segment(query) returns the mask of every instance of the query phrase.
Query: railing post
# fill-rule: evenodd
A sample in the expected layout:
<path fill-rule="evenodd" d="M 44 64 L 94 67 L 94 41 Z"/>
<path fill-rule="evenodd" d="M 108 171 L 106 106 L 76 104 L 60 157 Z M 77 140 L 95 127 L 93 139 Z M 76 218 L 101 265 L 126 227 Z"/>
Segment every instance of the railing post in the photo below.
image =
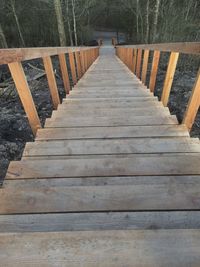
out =
<path fill-rule="evenodd" d="M 142 75 L 141 79 L 144 85 L 146 82 L 146 78 L 148 65 L 149 51 L 150 50 L 144 50 L 143 64 L 142 69 Z"/>
<path fill-rule="evenodd" d="M 76 52 L 75 53 L 76 62 L 78 77 L 78 79 L 80 79 L 82 75 L 81 67 L 80 58 L 80 52 L 78 51 Z"/>
<path fill-rule="evenodd" d="M 137 49 L 134 49 L 133 56 L 133 72 L 135 75 L 136 70 L 137 58 Z"/>
<path fill-rule="evenodd" d="M 195 83 L 193 87 L 192 93 L 187 107 L 186 111 L 184 115 L 184 118 L 182 123 L 185 124 L 189 131 L 191 130 L 193 124 L 197 113 L 200 106 L 200 69 L 199 69 Z"/>
<path fill-rule="evenodd" d="M 75 63 L 74 54 L 73 52 L 69 52 L 69 59 L 71 72 L 73 84 L 74 86 L 77 82 L 76 72 Z"/>
<path fill-rule="evenodd" d="M 140 77 L 141 65 L 142 53 L 142 49 L 138 49 L 137 60 L 136 71 L 136 75 L 139 79 Z"/>
<path fill-rule="evenodd" d="M 31 127 L 33 134 L 36 135 L 37 129 L 41 128 L 41 125 L 39 117 L 31 94 L 23 68 L 21 63 L 19 62 L 15 62 L 13 63 L 9 63 L 8 66 L 10 70 L 13 79 L 18 93 L 25 111 Z"/>
<path fill-rule="evenodd" d="M 80 52 L 80 56 L 81 64 L 82 74 L 84 74 L 86 70 L 85 62 L 84 57 L 84 51 L 81 50 Z"/>
<path fill-rule="evenodd" d="M 169 97 L 172 84 L 175 72 L 178 59 L 179 55 L 179 53 L 175 52 L 171 52 L 169 61 L 166 75 L 164 85 L 162 94 L 161 99 L 162 102 L 164 106 L 167 106 Z"/>
<path fill-rule="evenodd" d="M 58 90 L 57 86 L 53 69 L 52 62 L 50 56 L 46 56 L 48 57 L 43 57 L 43 61 L 45 70 L 47 77 L 49 87 L 52 99 L 54 109 L 57 109 L 58 104 L 60 104 L 60 100 L 58 92 Z"/>
<path fill-rule="evenodd" d="M 156 50 L 155 49 L 153 56 L 152 66 L 151 71 L 150 78 L 149 87 L 151 92 L 154 92 L 155 88 L 156 80 L 158 69 L 159 62 L 160 56 L 160 51 Z"/>
<path fill-rule="evenodd" d="M 60 67 L 62 75 L 63 82 L 66 93 L 67 94 L 69 94 L 71 87 L 70 89 L 70 84 L 68 72 L 66 61 L 65 54 L 60 54 L 58 55 L 60 66 Z"/>

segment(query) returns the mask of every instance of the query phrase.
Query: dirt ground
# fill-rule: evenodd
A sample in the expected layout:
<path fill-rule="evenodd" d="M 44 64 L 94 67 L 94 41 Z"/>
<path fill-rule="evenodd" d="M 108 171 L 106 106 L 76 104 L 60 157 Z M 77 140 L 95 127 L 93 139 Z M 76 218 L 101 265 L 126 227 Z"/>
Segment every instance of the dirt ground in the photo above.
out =
<path fill-rule="evenodd" d="M 8 70 L 5 66 L 1 66 L 0 71 L 0 180 L 4 177 L 10 161 L 15 160 L 20 160 L 26 142 L 33 141 L 33 136 L 24 111 L 19 98 L 12 82 L 10 78 Z M 34 60 L 24 64 L 25 72 L 27 76 L 36 107 L 43 125 L 46 118 L 50 117 L 52 112 L 52 104 L 46 78 L 43 74 L 43 66 L 41 60 Z M 195 70 L 189 71 L 177 70 L 176 72 L 170 97 L 169 106 L 171 113 L 177 115 L 179 121 L 181 121 L 190 96 L 193 84 L 194 84 L 197 71 Z M 163 64 L 159 69 L 159 74 L 158 72 L 155 94 L 160 97 L 166 71 L 166 64 Z M 61 100 L 65 95 L 61 78 L 58 66 L 58 61 L 54 57 L 54 66 L 56 70 L 56 77 Z M 200 137 L 200 113 L 199 111 L 190 136 L 196 137 Z"/>

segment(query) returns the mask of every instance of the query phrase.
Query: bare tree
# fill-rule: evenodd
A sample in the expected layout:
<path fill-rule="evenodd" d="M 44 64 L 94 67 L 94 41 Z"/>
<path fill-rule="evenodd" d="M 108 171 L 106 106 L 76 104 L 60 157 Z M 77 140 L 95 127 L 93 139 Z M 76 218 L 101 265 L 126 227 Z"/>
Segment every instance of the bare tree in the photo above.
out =
<path fill-rule="evenodd" d="M 69 34 L 70 44 L 72 47 L 74 45 L 72 36 L 71 23 L 70 17 L 69 6 L 69 0 L 65 0 L 66 9 L 67 17 L 68 30 Z"/>
<path fill-rule="evenodd" d="M 74 32 L 75 46 L 79 45 L 78 44 L 77 31 L 76 16 L 75 10 L 76 6 L 76 0 L 71 0 L 72 5 L 72 9 L 73 21 L 73 28 Z"/>
<path fill-rule="evenodd" d="M 156 0 L 154 11 L 153 25 L 152 36 L 152 42 L 156 42 L 155 41 L 157 33 L 157 29 L 158 19 L 159 14 L 160 0 Z"/>
<path fill-rule="evenodd" d="M 2 48 L 8 48 L 7 42 L 1 25 L 0 23 L 0 44 Z"/>
<path fill-rule="evenodd" d="M 146 5 L 146 15 L 145 13 L 146 20 L 146 28 L 145 39 L 145 43 L 148 43 L 149 37 L 149 0 L 147 0 Z"/>
<path fill-rule="evenodd" d="M 25 46 L 25 43 L 21 28 L 21 25 L 20 25 L 18 17 L 16 11 L 15 4 L 15 0 L 10 0 L 11 9 L 14 17 L 15 19 L 15 20 L 17 27 L 21 42 L 22 46 Z"/>
<path fill-rule="evenodd" d="M 64 25 L 62 11 L 61 4 L 60 0 L 54 0 L 54 6 L 56 15 L 58 30 L 60 42 L 61 47 L 62 46 L 66 46 L 66 38 Z"/>

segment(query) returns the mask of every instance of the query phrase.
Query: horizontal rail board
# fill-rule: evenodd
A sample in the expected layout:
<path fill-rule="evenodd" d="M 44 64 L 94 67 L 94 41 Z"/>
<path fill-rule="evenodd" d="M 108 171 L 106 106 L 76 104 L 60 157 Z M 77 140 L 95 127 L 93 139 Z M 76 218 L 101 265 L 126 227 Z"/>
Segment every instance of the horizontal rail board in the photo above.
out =
<path fill-rule="evenodd" d="M 200 55 L 200 42 L 182 42 L 178 43 L 166 43 L 152 44 L 130 45 L 122 46 L 118 46 L 120 49 L 120 47 L 129 48 L 138 48 L 143 49 L 156 50 L 168 52 L 172 52 L 170 51 L 176 52 L 188 54 L 193 54 Z"/>
<path fill-rule="evenodd" d="M 5 49 L 0 49 L 0 65 L 2 64 L 6 64 L 14 62 L 18 62 L 28 60 L 39 58 L 43 57 L 56 55 L 65 53 L 78 51 L 82 50 L 86 50 L 96 48 L 94 47 L 46 47 L 39 47 L 35 48 L 25 48 Z"/>

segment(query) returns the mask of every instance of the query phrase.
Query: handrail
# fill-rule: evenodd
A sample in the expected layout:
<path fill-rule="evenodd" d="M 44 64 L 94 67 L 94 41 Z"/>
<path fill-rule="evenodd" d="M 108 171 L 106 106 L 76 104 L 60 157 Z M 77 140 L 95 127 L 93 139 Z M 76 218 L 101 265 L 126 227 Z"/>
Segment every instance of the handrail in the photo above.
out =
<path fill-rule="evenodd" d="M 0 64 L 7 64 L 11 73 L 13 79 L 18 93 L 23 106 L 30 124 L 33 134 L 36 135 L 37 129 L 42 128 L 40 121 L 30 90 L 21 62 L 26 60 L 30 60 L 38 58 L 42 58 L 47 79 L 53 104 L 55 110 L 60 103 L 60 100 L 53 67 L 51 57 L 57 55 L 59 60 L 60 66 L 64 87 L 67 95 L 71 89 L 69 77 L 69 68 L 73 81 L 73 87 L 77 82 L 84 74 L 91 65 L 97 58 L 99 55 L 99 47 L 46 47 L 44 48 L 27 48 L 5 49 L 0 49 Z M 66 54 L 68 54 L 69 62 L 69 66 L 67 65 L 66 60 Z"/>
<path fill-rule="evenodd" d="M 148 86 L 151 92 L 154 92 L 155 88 L 156 79 L 159 65 L 159 61 L 161 52 L 170 52 L 170 55 L 166 74 L 163 88 L 162 93 L 161 100 L 164 106 L 167 106 L 175 72 L 180 53 L 185 54 L 190 54 L 198 56 L 200 55 L 200 42 L 185 42 L 183 43 L 172 43 L 150 44 L 133 45 L 117 46 L 116 49 L 116 54 L 139 79 L 141 79 L 142 83 L 146 86 L 146 80 L 147 70 L 149 58 L 149 52 L 153 50 L 153 59 L 151 65 L 151 69 L 150 80 Z M 199 69 L 197 76 L 191 95 L 187 108 L 185 112 L 183 121 L 182 123 L 186 125 L 189 131 L 190 131 L 194 122 L 197 113 L 200 106 L 200 71 Z"/>
<path fill-rule="evenodd" d="M 91 49 L 91 47 L 36 47 L 38 48 L 22 48 L 4 49 L 0 49 L 0 65 L 2 64 L 6 64 L 14 62 L 22 62 L 20 61 L 30 60 L 47 56 L 51 56 L 68 53 L 71 52 L 83 51 Z M 93 48 L 98 48 L 96 47 L 92 47 Z"/>
<path fill-rule="evenodd" d="M 177 52 L 185 54 L 191 54 L 200 55 L 200 42 L 178 42 L 176 43 L 169 43 L 151 44 L 132 45 L 126 45 L 122 47 L 127 48 L 134 48 L 141 49 L 156 50 L 164 52 L 169 52 L 174 51 L 172 52 Z"/>

